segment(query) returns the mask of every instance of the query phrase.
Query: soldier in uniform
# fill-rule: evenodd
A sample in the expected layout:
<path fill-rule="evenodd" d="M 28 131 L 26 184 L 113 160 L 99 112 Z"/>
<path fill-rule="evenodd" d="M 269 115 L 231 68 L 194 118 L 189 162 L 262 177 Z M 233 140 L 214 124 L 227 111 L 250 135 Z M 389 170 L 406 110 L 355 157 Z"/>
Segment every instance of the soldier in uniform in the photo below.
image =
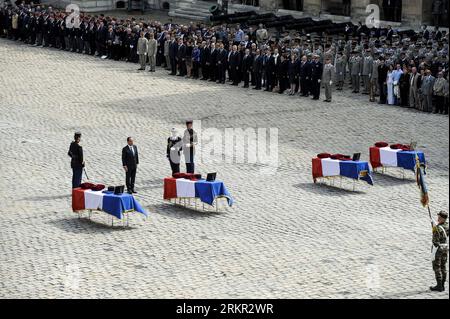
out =
<path fill-rule="evenodd" d="M 335 68 L 336 68 L 336 74 L 337 90 L 342 91 L 343 89 L 345 77 L 347 60 L 346 56 L 341 53 L 343 52 L 339 52 L 337 56 Z"/>
<path fill-rule="evenodd" d="M 350 72 L 352 83 L 352 93 L 359 93 L 360 85 L 360 78 L 363 66 L 363 62 L 362 58 L 358 55 L 357 51 L 352 51 L 352 56 L 349 62 L 350 68 Z"/>
<path fill-rule="evenodd" d="M 189 173 L 194 173 L 195 171 L 194 156 L 195 158 L 195 147 L 198 142 L 198 139 L 197 134 L 193 129 L 193 122 L 192 120 L 188 120 L 187 122 L 186 120 L 186 129 L 184 133 L 183 140 L 183 150 L 185 159 L 186 167 L 186 172 Z"/>
<path fill-rule="evenodd" d="M 372 66 L 372 70 L 370 78 L 370 88 L 369 92 L 370 96 L 370 102 L 375 102 L 375 96 L 377 95 L 379 88 L 379 77 L 378 68 L 380 64 L 380 62 L 379 58 L 374 61 L 373 62 Z"/>
<path fill-rule="evenodd" d="M 68 153 L 68 156 L 71 157 L 71 167 L 73 172 L 72 183 L 72 188 L 77 188 L 81 185 L 83 169 L 85 164 L 83 154 L 83 150 L 80 144 L 81 138 L 81 133 L 77 131 L 74 135 L 74 141 L 70 145 Z"/>
<path fill-rule="evenodd" d="M 331 102 L 332 98 L 332 86 L 336 71 L 335 67 L 332 65 L 331 60 L 332 59 L 328 58 L 325 60 L 325 64 L 326 63 L 324 67 L 322 79 L 325 89 L 325 94 L 326 98 L 323 102 Z"/>
<path fill-rule="evenodd" d="M 448 236 L 449 232 L 448 221 L 448 214 L 445 210 L 438 213 L 438 220 L 437 224 L 433 228 L 432 249 L 433 261 L 432 263 L 435 274 L 437 285 L 433 287 L 429 287 L 431 291 L 441 292 L 445 291 L 445 284 L 447 276 L 446 266 L 448 257 Z"/>
<path fill-rule="evenodd" d="M 370 79 L 372 74 L 373 68 L 373 58 L 370 53 L 370 50 L 367 50 L 365 54 L 363 62 L 362 75 L 363 82 L 364 88 L 363 94 L 369 94 L 370 83 Z"/>

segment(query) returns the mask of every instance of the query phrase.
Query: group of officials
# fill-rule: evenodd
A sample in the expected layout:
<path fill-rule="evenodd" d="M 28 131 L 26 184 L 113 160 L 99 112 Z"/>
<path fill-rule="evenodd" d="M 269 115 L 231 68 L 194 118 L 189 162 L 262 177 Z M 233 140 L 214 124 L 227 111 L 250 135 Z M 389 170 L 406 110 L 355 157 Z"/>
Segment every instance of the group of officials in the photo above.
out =
<path fill-rule="evenodd" d="M 270 32 L 262 24 L 257 27 L 236 25 L 208 26 L 202 23 L 183 25 L 131 19 L 118 19 L 101 15 L 81 15 L 79 24 L 73 23 L 67 25 L 67 13 L 47 7 L 21 5 L 17 6 L 6 6 L 0 9 L 0 36 L 37 46 L 50 47 L 112 59 L 140 63 L 140 70 L 155 71 L 157 65 L 164 67 L 173 75 L 235 85 L 242 83 L 242 87 L 301 96 L 319 99 L 321 88 L 325 89 L 325 102 L 331 102 L 333 89 L 344 90 L 349 85 L 354 94 L 367 94 L 370 101 L 413 108 L 426 112 L 448 114 L 448 34 L 436 28 L 432 31 L 425 26 L 413 34 L 398 32 L 389 27 L 382 29 L 367 29 L 360 23 L 356 29 L 349 26 L 340 36 L 328 36 L 322 33 L 313 38 L 312 35 L 292 32 Z"/>
<path fill-rule="evenodd" d="M 183 137 L 179 136 L 178 131 L 172 127 L 171 134 L 167 141 L 167 152 L 166 156 L 169 162 L 173 177 L 180 172 L 181 153 L 183 152 L 186 166 L 186 173 L 195 174 L 195 149 L 198 142 L 198 137 L 196 132 L 193 128 L 193 120 L 186 120 L 186 128 Z M 122 150 L 122 163 L 125 174 L 125 182 L 128 194 L 137 193 L 135 189 L 135 183 L 137 168 L 139 164 L 139 156 L 138 149 L 132 137 L 128 137 L 126 146 Z M 81 186 L 83 172 L 85 168 L 85 161 L 81 144 L 81 133 L 76 131 L 74 138 L 69 147 L 68 155 L 71 159 L 72 177 L 72 188 L 77 188 Z"/>

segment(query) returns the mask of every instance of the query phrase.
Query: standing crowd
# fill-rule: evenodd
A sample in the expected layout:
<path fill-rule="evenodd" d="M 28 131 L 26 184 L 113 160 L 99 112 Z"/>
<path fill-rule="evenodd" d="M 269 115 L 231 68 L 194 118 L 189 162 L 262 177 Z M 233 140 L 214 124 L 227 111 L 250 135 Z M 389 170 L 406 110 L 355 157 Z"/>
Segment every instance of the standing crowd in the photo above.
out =
<path fill-rule="evenodd" d="M 319 99 L 321 88 L 325 90 L 325 102 L 331 102 L 333 90 L 344 90 L 348 84 L 353 93 L 367 95 L 369 101 L 412 108 L 426 112 L 448 114 L 448 34 L 436 27 L 432 32 L 425 26 L 415 32 L 398 32 L 389 27 L 385 29 L 367 29 L 360 24 L 355 28 L 348 27 L 341 35 L 329 36 L 323 33 L 314 36 L 297 32 L 270 32 L 261 24 L 257 27 L 242 25 L 229 25 L 209 26 L 204 23 L 190 23 L 186 25 L 139 20 L 134 18 L 122 19 L 100 15 L 80 14 L 79 21 L 67 19 L 70 14 L 48 7 L 21 4 L 17 5 L 5 5 L 0 8 L 0 36 L 35 46 L 48 47 L 121 61 L 139 63 L 140 69 L 154 72 L 157 66 L 167 69 L 170 75 L 224 84 L 228 81 L 232 85 L 279 93 Z"/>

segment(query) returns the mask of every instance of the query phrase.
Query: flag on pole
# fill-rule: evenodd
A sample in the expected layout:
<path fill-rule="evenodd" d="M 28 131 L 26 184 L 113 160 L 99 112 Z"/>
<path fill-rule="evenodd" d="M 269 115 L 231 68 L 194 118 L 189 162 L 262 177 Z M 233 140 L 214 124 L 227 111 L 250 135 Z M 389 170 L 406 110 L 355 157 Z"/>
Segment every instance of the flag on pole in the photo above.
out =
<path fill-rule="evenodd" d="M 427 207 L 429 204 L 429 200 L 428 189 L 426 183 L 425 176 L 426 174 L 425 169 L 423 165 L 421 165 L 418 155 L 416 153 L 416 179 L 417 185 L 419 188 L 421 194 L 421 198 L 420 200 L 423 207 Z"/>

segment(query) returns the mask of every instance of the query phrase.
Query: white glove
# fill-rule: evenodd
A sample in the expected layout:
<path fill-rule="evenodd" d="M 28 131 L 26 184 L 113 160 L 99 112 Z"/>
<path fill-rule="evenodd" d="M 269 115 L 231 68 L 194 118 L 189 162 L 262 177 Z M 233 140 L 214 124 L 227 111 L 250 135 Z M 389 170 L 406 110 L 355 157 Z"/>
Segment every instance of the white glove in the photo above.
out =
<path fill-rule="evenodd" d="M 318 83 L 321 83 L 321 80 L 319 78 Z"/>
<path fill-rule="evenodd" d="M 333 81 L 330 81 L 330 85 L 334 84 L 333 83 Z"/>

